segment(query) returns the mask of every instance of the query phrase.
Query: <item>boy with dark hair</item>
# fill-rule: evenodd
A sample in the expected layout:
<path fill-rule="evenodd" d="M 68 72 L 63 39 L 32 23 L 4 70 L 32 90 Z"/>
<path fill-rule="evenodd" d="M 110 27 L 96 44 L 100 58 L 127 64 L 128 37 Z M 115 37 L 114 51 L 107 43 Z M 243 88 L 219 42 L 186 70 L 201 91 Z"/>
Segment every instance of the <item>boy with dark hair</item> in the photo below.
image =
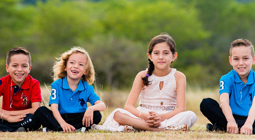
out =
<path fill-rule="evenodd" d="M 254 50 L 252 43 L 246 39 L 238 39 L 233 41 L 230 48 L 230 52 L 229 61 L 233 68 L 229 73 L 221 77 L 220 82 L 220 88 L 219 92 L 220 98 L 220 105 L 214 100 L 210 98 L 206 98 L 201 102 L 200 107 L 201 112 L 209 119 L 212 124 L 207 124 L 207 131 L 220 130 L 227 131 L 227 132 L 235 134 L 239 133 L 248 135 L 255 134 L 255 126 L 254 122 L 255 118 L 255 102 L 254 98 L 255 94 L 255 74 L 251 67 L 255 63 Z"/>
<path fill-rule="evenodd" d="M 6 61 L 6 70 L 9 74 L 7 76 L 0 78 L 0 96 L 3 96 L 2 105 L 2 109 L 0 109 L 1 118 L 0 123 L 0 131 L 11 131 L 9 132 L 17 131 L 37 130 L 41 125 L 35 121 L 33 117 L 34 112 L 40 107 L 41 99 L 41 95 L 40 84 L 37 80 L 32 78 L 29 74 L 31 69 L 31 57 L 29 52 L 24 48 L 20 47 L 16 47 L 8 51 Z"/>

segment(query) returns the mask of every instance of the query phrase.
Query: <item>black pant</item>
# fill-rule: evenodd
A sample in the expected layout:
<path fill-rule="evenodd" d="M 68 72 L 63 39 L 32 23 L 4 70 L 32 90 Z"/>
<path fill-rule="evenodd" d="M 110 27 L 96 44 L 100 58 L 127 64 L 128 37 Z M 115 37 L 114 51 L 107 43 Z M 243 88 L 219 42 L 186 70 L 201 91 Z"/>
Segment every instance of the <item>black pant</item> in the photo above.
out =
<path fill-rule="evenodd" d="M 219 105 L 218 102 L 213 99 L 209 98 L 204 98 L 201 103 L 200 106 L 200 110 L 203 114 L 206 118 L 207 117 L 210 122 L 214 125 L 221 126 L 219 127 L 225 128 L 225 132 L 226 131 L 227 125 L 227 121 L 222 111 L 222 110 Z M 239 128 L 240 129 L 244 124 L 247 118 L 246 116 L 242 116 L 233 114 L 233 116 Z M 253 134 L 255 134 L 255 123 L 253 123 Z"/>
<path fill-rule="evenodd" d="M 35 118 L 44 126 L 42 127 L 46 127 L 51 130 L 56 131 L 63 131 L 60 125 L 57 121 L 53 115 L 52 111 L 45 107 L 45 106 L 41 106 L 43 107 L 38 108 L 34 114 Z M 61 114 L 62 117 L 66 122 L 67 123 L 75 127 L 75 129 L 78 129 L 85 126 L 82 125 L 82 120 L 84 116 L 84 112 L 81 113 L 75 113 Z M 98 124 L 101 120 L 102 117 L 99 111 L 94 111 L 93 118 L 93 124 Z M 91 124 L 90 127 L 86 127 L 86 131 L 87 130 L 91 128 Z"/>
<path fill-rule="evenodd" d="M 5 121 L 0 120 L 0 131 L 5 132 L 7 131 L 12 132 L 16 130 L 20 127 L 24 127 L 25 129 L 30 131 L 34 130 L 38 130 L 36 129 L 40 128 L 41 124 L 34 119 L 34 115 L 32 114 L 26 114 L 26 116 L 23 121 L 18 122 L 14 123 L 8 123 L 10 122 L 3 120 Z"/>

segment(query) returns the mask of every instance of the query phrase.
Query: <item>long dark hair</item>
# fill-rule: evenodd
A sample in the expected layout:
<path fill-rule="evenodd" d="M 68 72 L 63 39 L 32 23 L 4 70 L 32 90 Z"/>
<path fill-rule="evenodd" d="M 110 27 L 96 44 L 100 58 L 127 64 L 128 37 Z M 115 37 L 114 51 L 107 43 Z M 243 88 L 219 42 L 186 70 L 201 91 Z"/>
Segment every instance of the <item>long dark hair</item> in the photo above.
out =
<path fill-rule="evenodd" d="M 155 45 L 159 43 L 166 42 L 168 45 L 172 54 L 175 54 L 176 50 L 176 44 L 172 37 L 167 34 L 162 34 L 155 36 L 150 42 L 148 46 L 148 53 L 151 54 Z M 148 77 L 151 76 L 154 70 L 154 66 L 153 62 L 149 59 L 147 60 L 149 61 L 147 73 L 145 77 L 142 78 L 143 82 L 144 85 L 148 86 L 150 83 L 150 81 L 148 81 Z"/>

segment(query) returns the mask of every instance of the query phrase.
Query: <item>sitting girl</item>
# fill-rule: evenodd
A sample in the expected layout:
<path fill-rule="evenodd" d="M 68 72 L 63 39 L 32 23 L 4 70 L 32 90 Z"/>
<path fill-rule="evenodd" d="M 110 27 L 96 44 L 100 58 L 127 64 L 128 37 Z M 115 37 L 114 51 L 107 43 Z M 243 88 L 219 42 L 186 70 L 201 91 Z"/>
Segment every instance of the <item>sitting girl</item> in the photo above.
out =
<path fill-rule="evenodd" d="M 94 125 L 93 128 L 97 129 L 115 131 L 123 131 L 135 128 L 136 129 L 153 131 L 176 130 L 181 130 L 186 131 L 192 126 L 193 126 L 197 119 L 195 114 L 191 111 L 185 111 L 186 107 L 185 95 L 186 87 L 186 79 L 184 74 L 180 72 L 173 68 L 169 67 L 172 62 L 177 58 L 176 47 L 174 40 L 168 35 L 158 35 L 151 40 L 149 44 L 148 55 L 149 61 L 149 65 L 147 69 L 138 73 L 134 81 L 132 89 L 128 98 L 124 109 L 117 109 L 112 112 L 108 117 L 105 122 L 102 126 L 98 125 Z M 136 109 L 135 106 L 139 97 L 140 99 L 139 105 Z"/>

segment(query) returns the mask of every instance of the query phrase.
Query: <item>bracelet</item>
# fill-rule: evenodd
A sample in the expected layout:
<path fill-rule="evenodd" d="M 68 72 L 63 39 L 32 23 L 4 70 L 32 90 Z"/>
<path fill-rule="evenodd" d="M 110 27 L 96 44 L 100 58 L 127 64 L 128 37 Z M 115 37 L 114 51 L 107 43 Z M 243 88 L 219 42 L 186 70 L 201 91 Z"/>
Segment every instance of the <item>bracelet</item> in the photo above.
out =
<path fill-rule="evenodd" d="M 1 117 L 2 122 L 3 122 L 3 118 L 4 112 L 3 114 L 2 112 Z"/>
<path fill-rule="evenodd" d="M 140 119 L 141 117 L 140 116 L 142 112 L 140 110 L 139 117 Z"/>

